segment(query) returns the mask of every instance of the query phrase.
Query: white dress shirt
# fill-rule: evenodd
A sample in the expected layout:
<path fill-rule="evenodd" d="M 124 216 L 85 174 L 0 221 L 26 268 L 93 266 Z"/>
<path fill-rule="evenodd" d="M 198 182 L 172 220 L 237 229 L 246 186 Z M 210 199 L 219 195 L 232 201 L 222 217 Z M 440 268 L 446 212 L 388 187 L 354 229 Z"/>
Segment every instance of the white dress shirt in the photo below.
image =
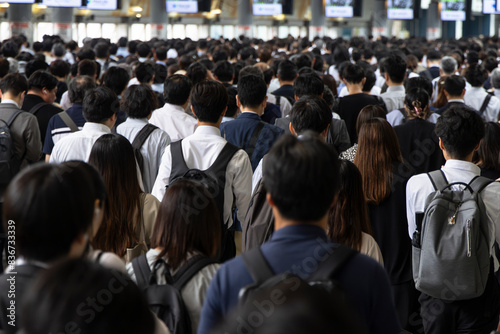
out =
<path fill-rule="evenodd" d="M 400 85 L 396 86 L 391 86 L 387 88 L 386 92 L 380 95 L 380 97 L 384 100 L 387 110 L 395 110 L 403 107 L 404 106 L 404 102 L 405 96 L 406 95 L 404 86 Z"/>
<path fill-rule="evenodd" d="M 147 193 L 151 193 L 155 181 L 158 173 L 162 157 L 166 148 L 170 143 L 170 138 L 167 133 L 160 129 L 155 129 L 149 136 L 140 150 L 144 158 L 143 174 L 142 177 L 144 185 L 144 191 Z M 146 118 L 142 119 L 136 119 L 128 117 L 126 121 L 117 127 L 117 133 L 127 138 L 132 143 L 141 129 L 148 124 L 148 120 Z"/>
<path fill-rule="evenodd" d="M 425 204 L 428 195 L 435 191 L 427 174 L 420 174 L 413 177 L 408 181 L 406 191 L 408 231 L 411 239 L 416 228 L 415 213 L 424 212 Z M 500 242 L 500 183 L 494 182 L 486 187 L 480 194 L 485 206 L 488 219 L 488 230 L 491 237 L 489 241 L 492 257 L 494 254 L 493 246 L 495 239 Z M 449 159 L 442 169 L 449 183 L 458 182 L 469 183 L 475 176 L 480 175 L 480 168 L 471 162 Z M 499 267 L 495 258 L 495 270 Z"/>
<path fill-rule="evenodd" d="M 494 95 L 498 98 L 500 99 L 500 89 L 496 89 L 495 87 L 494 91 Z"/>
<path fill-rule="evenodd" d="M 65 91 L 67 92 L 64 92 L 61 98 L 61 102 L 60 104 L 64 111 L 65 110 L 66 110 L 70 108 L 70 107 L 74 104 L 70 102 L 69 97 L 69 91 Z"/>
<path fill-rule="evenodd" d="M 467 89 L 464 98 L 465 104 L 473 108 L 478 111 L 481 107 L 485 99 L 488 94 L 482 87 L 471 87 Z M 484 121 L 489 122 L 497 122 L 498 114 L 500 110 L 500 101 L 496 96 L 492 96 L 483 114 L 481 115 Z"/>
<path fill-rule="evenodd" d="M 233 224 L 232 215 L 233 197 L 238 211 L 238 220 L 243 222 L 247 211 L 251 196 L 252 170 L 249 158 L 245 151 L 240 150 L 234 154 L 227 167 L 226 172 L 226 179 L 224 193 L 224 210 L 223 217 L 225 222 L 228 222 L 228 228 Z M 188 168 L 192 169 L 207 170 L 216 160 L 225 145 L 227 141 L 221 137 L 220 130 L 212 126 L 199 126 L 196 130 L 193 135 L 186 137 L 182 142 L 182 149 L 184 159 Z M 151 193 L 161 201 L 166 191 L 166 186 L 169 184 L 172 165 L 172 157 L 169 145 L 163 155 L 159 172 Z"/>
<path fill-rule="evenodd" d="M 49 161 L 52 163 L 60 163 L 71 160 L 79 160 L 87 162 L 92 148 L 94 144 L 100 136 L 111 132 L 110 128 L 100 123 L 86 122 L 81 131 L 75 132 L 68 135 L 57 142 L 54 147 Z"/>
<path fill-rule="evenodd" d="M 162 108 L 153 111 L 152 116 L 149 121 L 152 124 L 157 126 L 168 134 L 172 142 L 175 142 L 185 138 L 193 134 L 197 126 L 197 120 L 191 116 L 187 114 L 181 106 L 166 103 Z"/>

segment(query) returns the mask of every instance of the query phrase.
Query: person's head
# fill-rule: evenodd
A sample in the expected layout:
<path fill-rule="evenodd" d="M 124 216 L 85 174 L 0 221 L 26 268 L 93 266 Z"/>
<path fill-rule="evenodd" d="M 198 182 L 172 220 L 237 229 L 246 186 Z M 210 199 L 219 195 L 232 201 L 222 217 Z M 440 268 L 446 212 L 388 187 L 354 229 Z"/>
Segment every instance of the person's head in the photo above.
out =
<path fill-rule="evenodd" d="M 451 97 L 462 97 L 465 93 L 466 82 L 464 78 L 462 76 L 456 75 L 452 75 L 448 77 L 447 77 L 444 83 L 444 90 L 448 96 L 448 100 Z"/>
<path fill-rule="evenodd" d="M 147 43 L 141 43 L 137 45 L 137 55 L 142 58 L 149 58 L 151 54 L 151 49 Z"/>
<path fill-rule="evenodd" d="M 409 91 L 418 88 L 425 90 L 429 96 L 432 96 L 433 92 L 433 88 L 432 83 L 428 78 L 421 76 L 417 77 L 409 78 L 405 83 L 405 91 Z"/>
<path fill-rule="evenodd" d="M 481 65 L 475 64 L 473 64 L 468 66 L 465 70 L 464 76 L 468 83 L 473 87 L 482 87 L 482 86 L 487 79 L 488 78 L 488 74 L 485 68 Z"/>
<path fill-rule="evenodd" d="M 62 58 L 65 54 L 66 53 L 66 49 L 62 43 L 57 43 L 52 46 L 51 54 L 52 53 L 54 57 L 58 58 Z"/>
<path fill-rule="evenodd" d="M 101 79 L 102 84 L 106 87 L 111 89 L 119 97 L 127 87 L 130 77 L 129 73 L 124 68 L 118 67 L 110 67 L 103 75 Z"/>
<path fill-rule="evenodd" d="M 325 100 L 317 96 L 305 96 L 296 101 L 292 108 L 290 115 L 292 134 L 299 135 L 305 131 L 310 130 L 326 138 L 327 131 L 332 120 L 332 113 L 330 108 Z"/>
<path fill-rule="evenodd" d="M 135 71 L 135 75 L 140 84 L 147 84 L 151 83 L 154 79 L 155 74 L 154 65 L 150 63 L 141 63 L 136 67 Z"/>
<path fill-rule="evenodd" d="M 77 54 L 77 59 L 80 61 L 87 59 L 91 60 L 95 60 L 96 56 L 94 50 L 90 49 L 92 48 L 85 47 L 85 48 L 80 49 L 78 53 Z"/>
<path fill-rule="evenodd" d="M 423 89 L 418 88 L 414 88 L 406 92 L 404 103 L 406 111 L 410 119 L 420 118 L 423 119 L 427 119 L 430 114 L 429 103 L 430 97 L 427 92 Z"/>
<path fill-rule="evenodd" d="M 194 86 L 197 83 L 207 79 L 208 73 L 208 71 L 206 67 L 201 63 L 197 62 L 192 64 L 188 67 L 186 71 L 187 72 L 186 74 L 193 83 Z"/>
<path fill-rule="evenodd" d="M 491 57 L 486 58 L 483 63 L 484 67 L 487 71 L 487 72 L 491 73 L 494 69 L 498 68 L 498 62 L 495 57 Z"/>
<path fill-rule="evenodd" d="M 153 90 L 147 85 L 131 85 L 125 92 L 122 97 L 120 101 L 121 110 L 127 114 L 131 118 L 140 119 L 145 118 L 149 118 L 151 114 L 154 110 L 158 108 L 158 100 Z"/>
<path fill-rule="evenodd" d="M 361 174 L 356 166 L 351 162 L 347 160 L 340 160 L 339 176 L 340 182 L 340 188 L 329 213 L 328 230 L 328 236 L 334 241 L 346 245 L 359 251 L 361 247 L 362 237 L 362 231 L 371 235 L 371 227 L 369 223 L 368 211 L 363 189 L 363 183 Z"/>
<path fill-rule="evenodd" d="M 30 92 L 39 96 L 47 103 L 52 104 L 56 99 L 57 87 L 58 81 L 56 77 L 48 72 L 40 70 L 32 74 L 28 81 L 28 89 Z"/>
<path fill-rule="evenodd" d="M 25 70 L 25 74 L 27 78 L 30 78 L 32 74 L 39 70 L 40 70 L 44 71 L 48 69 L 48 65 L 45 61 L 41 59 L 35 58 L 27 63 L 26 66 Z"/>
<path fill-rule="evenodd" d="M 91 91 L 97 87 L 94 79 L 88 76 L 79 76 L 72 79 L 68 87 L 68 96 L 71 103 L 82 103 L 84 98 L 87 93 Z"/>
<path fill-rule="evenodd" d="M 228 97 L 228 101 L 227 110 L 225 114 L 226 117 L 230 117 L 233 118 L 238 114 L 239 110 L 236 99 L 237 93 L 237 89 L 233 87 L 227 87 Z"/>
<path fill-rule="evenodd" d="M 49 69 L 50 73 L 59 78 L 66 78 L 70 72 L 70 67 L 69 63 L 63 60 L 59 59 L 57 59 L 50 64 Z"/>
<path fill-rule="evenodd" d="M 9 69 L 10 65 L 9 61 L 5 58 L 0 57 L 0 79 L 1 79 L 7 75 L 8 73 L 9 75 Z"/>
<path fill-rule="evenodd" d="M 492 71 L 491 76 L 491 82 L 492 86 L 496 89 L 500 89 L 500 68 Z"/>
<path fill-rule="evenodd" d="M 375 85 L 377 79 L 375 74 L 373 70 L 367 70 L 365 73 L 365 82 L 362 88 L 362 91 L 365 92 L 371 92 L 372 89 Z"/>
<path fill-rule="evenodd" d="M 4 99 L 8 97 L 9 98 L 19 98 L 21 101 L 24 97 L 24 94 L 28 91 L 28 80 L 22 74 L 16 73 L 12 73 L 7 75 L 2 79 L 0 81 L 0 90 L 2 94 Z"/>
<path fill-rule="evenodd" d="M 263 72 L 259 67 L 251 65 L 248 65 L 244 67 L 239 71 L 239 78 L 241 78 L 244 76 L 251 75 L 256 76 L 262 78 L 265 82 L 265 77 Z"/>
<path fill-rule="evenodd" d="M 386 119 L 386 113 L 383 107 L 379 105 L 370 105 L 363 107 L 358 115 L 356 122 L 356 133 L 359 135 L 360 130 L 363 124 L 367 122 L 369 120 L 373 118 L 379 118 Z"/>
<path fill-rule="evenodd" d="M 78 64 L 78 70 L 77 74 L 80 75 L 86 75 L 92 77 L 96 77 L 97 73 L 97 64 L 94 60 L 86 59 L 81 61 Z"/>
<path fill-rule="evenodd" d="M 302 69 L 303 68 L 312 68 L 312 61 L 311 57 L 307 54 L 304 54 L 304 53 L 297 56 L 294 56 L 292 62 L 296 65 L 298 70 Z"/>
<path fill-rule="evenodd" d="M 263 181 L 268 193 L 268 201 L 273 208 L 274 215 L 278 224 L 278 219 L 292 221 L 304 224 L 311 223 L 315 224 L 325 219 L 324 223 L 326 224 L 326 217 L 335 195 L 338 190 L 338 160 L 332 148 L 328 145 L 316 134 L 305 132 L 298 138 L 291 135 L 284 135 L 279 138 L 268 153 L 263 169 Z"/>
<path fill-rule="evenodd" d="M 430 50 L 427 54 L 427 60 L 429 64 L 436 64 L 440 62 L 442 56 L 440 52 L 435 50 Z"/>
<path fill-rule="evenodd" d="M 344 80 L 347 84 L 364 84 L 363 80 L 365 77 L 365 72 L 361 66 L 354 64 L 349 64 L 343 69 L 342 76 Z"/>
<path fill-rule="evenodd" d="M 25 334 L 50 333 L 60 333 L 67 332 L 68 328 L 82 334 L 101 334 L 115 332 L 127 334 L 140 333 L 154 334 L 155 330 L 155 322 L 153 314 L 149 310 L 147 302 L 141 290 L 132 282 L 128 276 L 95 263 L 81 259 L 72 259 L 57 264 L 40 274 L 27 295 L 26 302 L 20 310 L 25 314 L 32 314 L 37 316 L 23 318 L 20 326 Z"/>
<path fill-rule="evenodd" d="M 192 89 L 190 95 L 191 109 L 197 118 L 199 123 L 203 123 L 216 124 L 221 121 L 222 117 L 227 109 L 228 95 L 227 91 L 223 84 L 215 81 L 206 80 L 196 84 Z"/>
<path fill-rule="evenodd" d="M 16 233 L 16 255 L 21 256 L 29 261 L 37 261 L 49 263 L 67 257 L 77 257 L 82 255 L 88 243 L 88 232 L 95 215 L 95 210 L 100 207 L 96 201 L 95 192 L 91 178 L 78 167 L 80 163 L 70 162 L 57 165 L 41 163 L 20 172 L 12 181 L 4 194 L 3 213 L 3 219 L 5 224 L 15 223 Z"/>
<path fill-rule="evenodd" d="M 392 54 L 384 59 L 384 66 L 383 66 L 386 79 L 386 82 L 388 78 L 393 84 L 402 84 L 405 78 L 406 74 L 406 63 L 404 59 L 400 56 L 396 54 Z"/>
<path fill-rule="evenodd" d="M 233 80 L 234 76 L 234 68 L 232 64 L 227 61 L 222 60 L 216 63 L 215 66 L 213 73 L 216 80 L 217 80 L 224 83 L 229 83 Z"/>
<path fill-rule="evenodd" d="M 165 102 L 170 104 L 182 106 L 187 104 L 193 85 L 191 80 L 187 76 L 175 74 L 166 79 L 164 85 L 164 96 Z"/>
<path fill-rule="evenodd" d="M 396 162 L 403 162 L 398 139 L 394 130 L 390 124 L 384 119 L 380 118 L 373 118 L 368 120 L 361 126 L 358 138 L 358 147 L 354 162 L 360 171 L 363 178 L 363 187 L 367 201 L 378 205 L 391 194 L 393 164 Z"/>
<path fill-rule="evenodd" d="M 106 87 L 98 87 L 86 93 L 83 102 L 83 116 L 87 122 L 106 124 L 109 120 L 113 123 L 110 128 L 114 125 L 114 121 L 116 121 L 116 114 L 119 109 L 119 101 L 115 93 L 110 89 Z"/>
<path fill-rule="evenodd" d="M 237 101 L 241 108 L 257 109 L 265 107 L 265 104 L 267 100 L 267 86 L 262 78 L 254 75 L 246 75 L 242 77 L 240 76 L 237 88 L 238 90 Z"/>
<path fill-rule="evenodd" d="M 462 105 L 457 105 L 449 108 L 439 117 L 435 127 L 435 132 L 439 139 L 440 148 L 442 149 L 445 159 L 470 160 L 473 153 L 478 147 L 482 138 L 484 137 L 484 124 L 482 119 L 474 110 Z"/>
<path fill-rule="evenodd" d="M 4 43 L 3 43 L 0 50 L 4 58 L 15 58 L 19 53 L 20 48 L 19 47 L 14 41 L 8 41 Z"/>
<path fill-rule="evenodd" d="M 284 60 L 279 63 L 277 74 L 278 79 L 282 82 L 292 82 L 297 78 L 298 74 L 298 70 L 296 65 L 292 62 L 288 60 Z"/>
<path fill-rule="evenodd" d="M 454 58 L 450 56 L 446 56 L 441 59 L 440 64 L 440 68 L 442 72 L 443 75 L 454 75 L 458 68 L 458 64 L 455 58 Z"/>
<path fill-rule="evenodd" d="M 208 257 L 215 257 L 220 243 L 221 234 L 219 213 L 215 201 L 206 188 L 199 183 L 188 180 L 178 180 L 167 189 L 158 212 L 152 237 L 152 248 L 161 248 L 158 258 L 165 257 L 170 267 L 175 270 L 185 261 L 189 253 L 198 252 Z M 184 213 L 179 215 L 179 210 Z"/>
<path fill-rule="evenodd" d="M 97 59 L 107 59 L 110 53 L 109 51 L 110 51 L 109 45 L 106 43 L 101 43 L 103 42 L 99 43 L 94 47 L 94 51 Z"/>
<path fill-rule="evenodd" d="M 295 97 L 297 99 L 307 95 L 312 95 L 320 97 L 323 95 L 324 89 L 324 84 L 321 78 L 316 74 L 302 74 L 297 77 L 293 84 L 293 88 Z"/>
<path fill-rule="evenodd" d="M 167 49 L 164 47 L 159 47 L 155 49 L 155 56 L 158 61 L 165 61 L 167 58 Z"/>
<path fill-rule="evenodd" d="M 500 123 L 488 122 L 485 125 L 485 133 L 478 150 L 474 152 L 473 162 L 482 168 L 496 171 L 500 170 Z"/>

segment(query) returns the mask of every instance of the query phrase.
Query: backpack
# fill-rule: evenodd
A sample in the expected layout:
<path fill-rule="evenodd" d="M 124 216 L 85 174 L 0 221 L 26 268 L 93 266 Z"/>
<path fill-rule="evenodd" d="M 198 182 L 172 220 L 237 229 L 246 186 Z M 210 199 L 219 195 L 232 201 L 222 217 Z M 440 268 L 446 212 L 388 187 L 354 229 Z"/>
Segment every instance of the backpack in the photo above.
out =
<path fill-rule="evenodd" d="M 226 173 L 227 165 L 239 148 L 227 142 L 217 158 L 211 166 L 207 170 L 203 171 L 196 169 L 189 169 L 185 162 L 182 150 L 182 140 L 171 144 L 172 168 L 170 178 L 170 183 L 167 187 L 182 179 L 186 179 L 197 182 L 203 185 L 213 197 L 219 211 L 222 232 L 221 245 L 219 252 L 219 260 L 224 261 L 235 256 L 236 252 L 236 247 L 234 241 L 234 225 L 228 229 L 223 218 L 224 210 L 224 192 L 226 180 Z M 189 212 L 184 213 L 189 214 Z"/>
<path fill-rule="evenodd" d="M 144 175 L 144 158 L 141 152 L 141 149 L 147 139 L 151 134 L 152 132 L 158 128 L 154 125 L 148 123 L 138 132 L 134 139 L 132 143 L 132 146 L 134 150 L 135 157 L 139 166 L 141 174 L 142 175 Z"/>
<path fill-rule="evenodd" d="M 276 300 L 276 291 L 283 291 L 284 288 L 294 291 L 293 287 L 299 284 L 307 284 L 326 293 L 330 294 L 335 302 L 331 306 L 340 317 L 343 318 L 344 322 L 349 324 L 349 333 L 353 334 L 364 333 L 368 333 L 365 323 L 361 319 L 357 311 L 348 299 L 343 289 L 334 278 L 351 258 L 358 252 L 344 245 L 337 244 L 332 249 L 332 253 L 327 259 L 320 263 L 317 270 L 305 281 L 298 276 L 287 272 L 275 274 L 258 246 L 249 251 L 242 253 L 242 259 L 246 268 L 255 282 L 242 288 L 239 293 L 238 307 L 243 308 L 251 305 L 262 304 L 262 300 L 266 300 L 271 304 Z M 273 310 L 275 306 L 271 305 Z M 339 331 L 345 333 L 347 331 Z"/>
<path fill-rule="evenodd" d="M 488 234 L 487 218 L 484 204 L 479 195 L 484 188 L 493 181 L 484 177 L 477 176 L 468 183 L 457 182 L 449 184 L 443 172 L 439 170 L 427 173 L 435 190 L 427 197 L 423 216 L 417 218 L 417 228 L 413 236 L 412 245 L 413 257 L 413 276 L 416 288 L 420 291 L 432 297 L 445 300 L 465 300 L 474 298 L 482 295 L 485 288 L 490 270 L 490 251 L 488 243 Z M 450 187 L 461 184 L 466 187 L 462 190 L 455 190 Z"/>
<path fill-rule="evenodd" d="M 66 111 L 63 111 L 58 114 L 63 122 L 65 123 L 65 125 L 69 127 L 71 132 L 76 132 L 80 130 L 76 124 L 67 113 Z"/>
<path fill-rule="evenodd" d="M 482 117 L 491 99 L 492 95 L 488 94 L 487 94 L 484 99 L 482 104 L 478 112 Z"/>
<path fill-rule="evenodd" d="M 270 124 L 274 124 L 276 118 L 281 118 L 281 109 L 279 105 L 268 102 L 267 102 L 263 113 L 261 117 L 261 120 L 265 122 Z"/>
<path fill-rule="evenodd" d="M 16 157 L 14 149 L 14 144 L 10 128 L 12 124 L 19 114 L 21 114 L 22 110 L 18 110 L 6 121 L 0 120 L 4 125 L 0 126 L 0 186 L 6 187 L 9 183 L 20 170 L 20 164 L 22 160 Z"/>
<path fill-rule="evenodd" d="M 138 287 L 144 292 L 147 299 L 150 310 L 157 315 L 158 318 L 163 321 L 172 334 L 181 334 L 192 333 L 191 320 L 181 294 L 183 287 L 202 269 L 208 265 L 216 263 L 214 260 L 200 255 L 192 257 L 172 277 L 168 264 L 162 259 L 158 259 L 155 263 L 152 271 L 148 263 L 145 254 L 132 260 L 132 264 L 136 278 Z M 157 271 L 163 267 L 167 284 L 163 285 L 158 284 L 156 278 Z"/>

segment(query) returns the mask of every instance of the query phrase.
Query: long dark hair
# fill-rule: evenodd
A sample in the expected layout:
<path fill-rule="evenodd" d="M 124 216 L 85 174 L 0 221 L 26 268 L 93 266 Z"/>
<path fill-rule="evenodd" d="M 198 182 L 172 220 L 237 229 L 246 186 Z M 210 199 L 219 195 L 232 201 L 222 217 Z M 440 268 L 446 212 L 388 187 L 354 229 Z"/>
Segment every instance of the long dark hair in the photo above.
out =
<path fill-rule="evenodd" d="M 357 167 L 351 162 L 347 160 L 341 160 L 340 167 L 340 188 L 335 203 L 331 208 L 329 213 L 328 228 L 328 236 L 334 241 L 348 246 L 359 251 L 361 247 L 362 239 L 362 231 L 371 235 L 371 228 L 369 221 L 367 210 L 367 206 L 363 190 L 362 176 Z"/>
<path fill-rule="evenodd" d="M 500 124 L 492 122 L 486 122 L 485 125 L 485 134 L 482 140 L 478 150 L 474 154 L 473 161 L 480 167 L 485 169 L 489 169 L 497 171 L 500 171 Z"/>
<path fill-rule="evenodd" d="M 132 146 L 126 138 L 117 134 L 105 134 L 98 139 L 92 149 L 88 162 L 100 172 L 106 187 L 108 198 L 107 204 L 105 208 L 103 222 L 92 242 L 94 248 L 115 253 L 120 256 L 124 256 L 127 248 L 140 242 L 138 226 L 141 222 L 142 210 L 140 203 L 140 196 L 142 192 L 138 181 L 135 157 Z"/>

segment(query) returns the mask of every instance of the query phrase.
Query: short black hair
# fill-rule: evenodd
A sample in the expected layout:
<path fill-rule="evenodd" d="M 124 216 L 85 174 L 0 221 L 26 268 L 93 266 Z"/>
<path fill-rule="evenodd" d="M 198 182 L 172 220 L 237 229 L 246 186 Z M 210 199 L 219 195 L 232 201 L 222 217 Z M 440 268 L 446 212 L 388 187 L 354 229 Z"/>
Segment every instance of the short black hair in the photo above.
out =
<path fill-rule="evenodd" d="M 343 79 L 348 82 L 352 84 L 357 84 L 362 82 L 363 78 L 365 78 L 365 72 L 363 68 L 359 65 L 350 63 L 352 64 L 349 64 L 343 69 L 342 74 Z"/>
<path fill-rule="evenodd" d="M 227 117 L 234 117 L 236 114 L 238 110 L 237 102 L 236 101 L 237 89 L 234 87 L 227 87 L 228 97 L 228 108 L 225 115 Z"/>
<path fill-rule="evenodd" d="M 18 45 L 12 41 L 7 41 L 6 43 L 2 44 L 1 48 L 1 52 L 4 57 L 7 58 L 12 57 L 10 58 L 15 58 L 19 53 L 19 45 Z"/>
<path fill-rule="evenodd" d="M 85 96 L 83 102 L 83 115 L 86 121 L 96 123 L 102 123 L 106 121 L 119 111 L 119 101 L 116 94 L 110 89 L 106 87 L 98 87 L 93 90 L 89 91 Z"/>
<path fill-rule="evenodd" d="M 434 50 L 430 50 L 427 54 L 427 59 L 431 61 L 436 61 L 441 59 L 442 57 L 441 53 L 438 51 Z"/>
<path fill-rule="evenodd" d="M 140 57 L 144 58 L 149 56 L 151 52 L 151 49 L 147 43 L 141 43 L 137 45 L 137 53 L 139 56 Z"/>
<path fill-rule="evenodd" d="M 63 60 L 59 59 L 57 59 L 50 64 L 49 69 L 50 73 L 57 77 L 64 78 L 70 73 L 70 67 L 69 63 Z"/>
<path fill-rule="evenodd" d="M 228 94 L 226 89 L 222 83 L 210 80 L 206 80 L 198 83 L 192 88 L 190 96 L 190 102 L 196 116 L 200 122 L 217 123 L 227 106 L 228 100 Z"/>
<path fill-rule="evenodd" d="M 310 95 L 319 96 L 323 94 L 324 90 L 324 84 L 321 78 L 316 74 L 303 74 L 298 76 L 294 82 L 293 87 L 294 94 L 299 98 L 303 96 Z"/>
<path fill-rule="evenodd" d="M 70 102 L 75 103 L 82 103 L 84 98 L 86 94 L 97 87 L 94 79 L 88 76 L 80 76 L 73 78 L 70 82 L 68 86 L 68 95 Z"/>
<path fill-rule="evenodd" d="M 405 85 L 404 83 L 405 91 L 409 91 L 416 88 L 424 89 L 430 97 L 431 95 L 432 97 L 433 91 L 432 83 L 428 78 L 419 76 L 420 77 L 409 78 L 411 79 L 406 80 Z"/>
<path fill-rule="evenodd" d="M 494 69 L 498 68 L 498 61 L 495 59 L 497 58 L 491 57 L 491 56 L 486 58 L 483 63 L 486 70 L 491 73 Z"/>
<path fill-rule="evenodd" d="M 167 67 L 161 64 L 155 64 L 154 68 L 155 74 L 154 84 L 162 84 L 164 83 L 167 76 Z"/>
<path fill-rule="evenodd" d="M 88 59 L 84 59 L 78 63 L 78 75 L 87 75 L 93 77 L 98 73 L 98 64 L 96 61 Z"/>
<path fill-rule="evenodd" d="M 296 79 L 298 71 L 297 66 L 292 62 L 288 60 L 284 60 L 279 63 L 277 74 L 280 78 L 281 80 L 286 81 L 292 81 Z"/>
<path fill-rule="evenodd" d="M 46 71 L 39 70 L 31 75 L 28 81 L 28 90 L 40 91 L 44 88 L 51 90 L 57 86 L 58 82 L 57 78 L 53 75 Z"/>
<path fill-rule="evenodd" d="M 387 73 L 391 81 L 397 84 L 403 83 L 406 73 L 406 61 L 400 56 L 396 54 L 392 54 L 384 59 L 384 72 Z"/>
<path fill-rule="evenodd" d="M 250 65 L 248 65 L 244 67 L 239 71 L 239 79 L 247 75 L 253 75 L 262 78 L 264 81 L 265 79 L 264 74 L 261 69 L 256 66 Z"/>
<path fill-rule="evenodd" d="M 163 60 L 167 59 L 167 49 L 164 47 L 159 47 L 155 49 L 155 53 L 156 57 L 159 61 L 165 61 Z"/>
<path fill-rule="evenodd" d="M 164 85 L 164 96 L 165 102 L 170 104 L 177 105 L 184 105 L 188 101 L 192 87 L 193 87 L 192 81 L 186 76 L 177 74 L 174 74 L 166 79 Z"/>
<path fill-rule="evenodd" d="M 436 135 L 441 139 L 444 146 L 451 158 L 463 160 L 472 153 L 483 137 L 485 132 L 484 123 L 480 116 L 472 109 L 464 105 L 455 105 L 446 110 L 438 119 L 435 128 Z"/>
<path fill-rule="evenodd" d="M 124 91 L 127 86 L 130 79 L 129 73 L 123 68 L 114 66 L 116 67 L 110 67 L 103 75 L 101 79 L 103 86 L 110 88 L 118 97 Z"/>
<path fill-rule="evenodd" d="M 248 107 L 252 108 L 257 107 L 263 102 L 267 95 L 267 86 L 262 78 L 254 75 L 246 75 L 240 78 L 237 86 L 238 92 L 238 98 L 241 106 Z"/>
<path fill-rule="evenodd" d="M 291 135 L 283 135 L 275 143 L 269 152 L 263 167 L 263 182 L 271 198 L 279 212 L 284 218 L 305 223 L 317 221 L 327 214 L 339 187 L 338 175 L 339 163 L 335 153 L 319 136 L 313 133 L 306 132 L 298 138 Z"/>
<path fill-rule="evenodd" d="M 131 118 L 140 119 L 145 118 L 156 109 L 158 108 L 158 100 L 153 90 L 147 85 L 142 84 L 140 85 L 133 85 L 128 88 L 123 95 L 120 102 L 121 110 L 127 114 Z"/>
<path fill-rule="evenodd" d="M 47 70 L 49 66 L 47 64 L 44 60 L 37 58 L 35 58 L 27 63 L 26 66 L 25 70 L 25 74 L 27 78 L 30 78 L 33 73 L 39 70 L 43 70 L 43 71 Z"/>
<path fill-rule="evenodd" d="M 305 67 L 308 68 L 312 68 L 312 60 L 310 56 L 306 54 L 299 54 L 301 55 L 294 56 L 292 62 L 296 65 L 299 70 Z"/>
<path fill-rule="evenodd" d="M 79 61 L 81 61 L 85 59 L 94 60 L 95 60 L 96 56 L 94 50 L 93 50 L 90 48 L 83 48 L 77 53 L 77 57 Z"/>
<path fill-rule="evenodd" d="M 230 82 L 233 80 L 234 76 L 234 68 L 232 64 L 227 61 L 221 60 L 215 64 L 215 69 L 214 67 L 213 73 L 217 78 L 219 81 L 224 82 Z"/>
<path fill-rule="evenodd" d="M 291 123 L 297 134 L 300 134 L 307 130 L 311 130 L 318 134 L 320 134 L 327 129 L 328 125 L 330 125 L 332 121 L 332 112 L 327 102 L 322 98 L 315 96 L 305 96 L 296 101 L 292 108 L 290 115 Z"/>
<path fill-rule="evenodd" d="M 94 47 L 94 51 L 96 56 L 96 58 L 104 58 L 108 57 L 109 53 L 110 53 L 109 46 L 107 43 L 100 42 Z"/>
<path fill-rule="evenodd" d="M 365 76 L 366 80 L 364 85 L 362 89 L 363 92 L 367 92 L 371 91 L 374 86 L 376 82 L 376 76 L 373 70 L 368 70 L 365 72 Z"/>
<path fill-rule="evenodd" d="M 10 64 L 7 58 L 0 57 L 0 78 L 2 78 L 8 74 L 9 72 Z"/>
<path fill-rule="evenodd" d="M 451 75 L 445 79 L 444 86 L 444 90 L 450 95 L 455 97 L 463 95 L 462 94 L 462 93 L 466 86 L 466 82 L 464 78 L 462 76 L 456 75 Z"/>
<path fill-rule="evenodd" d="M 476 64 L 473 64 L 468 66 L 465 71 L 464 76 L 467 81 L 471 86 L 476 87 L 481 87 L 487 79 L 488 78 L 488 74 L 484 66 Z"/>
<path fill-rule="evenodd" d="M 194 85 L 195 84 L 206 79 L 208 74 L 208 71 L 206 67 L 201 63 L 197 62 L 190 65 L 189 66 L 186 71 L 187 76 L 191 79 Z"/>
<path fill-rule="evenodd" d="M 23 92 L 26 92 L 28 89 L 28 81 L 22 74 L 16 73 L 10 73 L 0 80 L 0 91 L 4 94 L 8 92 L 15 96 L 17 96 Z"/>
<path fill-rule="evenodd" d="M 135 72 L 136 77 L 140 84 L 141 83 L 149 83 L 153 78 L 155 74 L 155 72 L 154 65 L 146 62 L 145 63 L 141 63 L 136 67 Z"/>

